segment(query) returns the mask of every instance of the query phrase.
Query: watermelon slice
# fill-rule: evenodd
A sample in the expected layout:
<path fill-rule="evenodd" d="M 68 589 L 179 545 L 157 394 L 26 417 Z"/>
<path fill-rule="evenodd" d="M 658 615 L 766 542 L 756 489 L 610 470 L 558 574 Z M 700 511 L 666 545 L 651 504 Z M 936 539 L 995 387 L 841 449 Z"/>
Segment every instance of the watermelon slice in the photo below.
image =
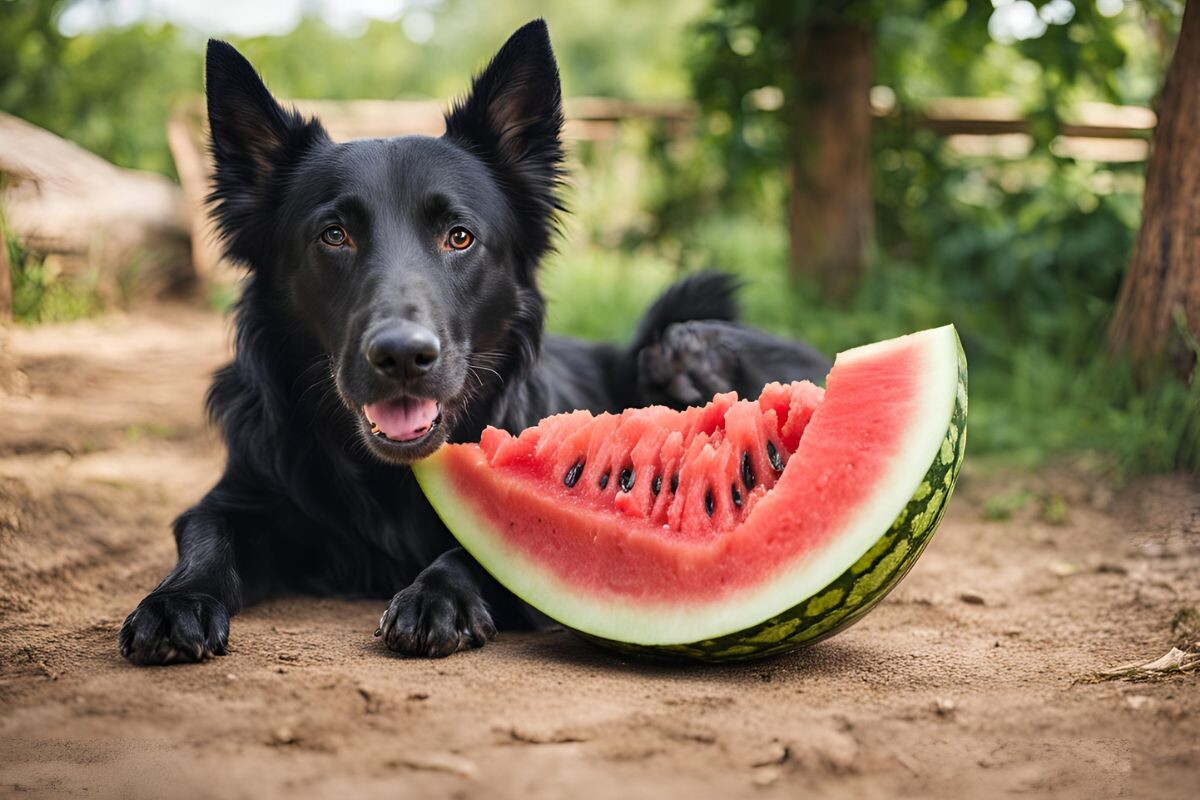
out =
<path fill-rule="evenodd" d="M 900 580 L 918 557 L 941 518 L 962 464 L 966 435 L 966 362 L 952 325 L 846 351 L 838 356 L 824 391 L 808 382 L 767 386 L 756 401 L 718 394 L 708 405 L 679 412 L 657 407 L 594 416 L 583 411 L 551 417 L 515 436 L 489 428 L 478 443 L 446 446 L 414 468 L 425 493 L 460 543 L 505 586 L 543 613 L 599 643 L 632 653 L 711 660 L 740 660 L 783 652 L 827 637 L 862 617 Z"/>

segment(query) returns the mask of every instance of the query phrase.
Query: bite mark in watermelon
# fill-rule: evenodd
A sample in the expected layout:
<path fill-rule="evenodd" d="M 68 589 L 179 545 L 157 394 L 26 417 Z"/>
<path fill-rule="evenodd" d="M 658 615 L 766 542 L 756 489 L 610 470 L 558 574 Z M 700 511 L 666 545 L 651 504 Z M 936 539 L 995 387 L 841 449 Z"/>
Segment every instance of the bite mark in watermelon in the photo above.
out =
<path fill-rule="evenodd" d="M 505 586 L 550 617 L 602 644 L 638 654 L 728 660 L 760 657 L 812 643 L 849 625 L 873 607 L 911 567 L 936 527 L 955 484 L 965 448 L 966 365 L 954 327 L 946 326 L 840 353 L 823 390 L 809 383 L 769 384 L 755 401 L 720 394 L 707 405 L 679 412 L 659 407 L 597 415 L 579 411 L 550 417 L 516 437 L 490 428 L 478 444 L 448 445 L 415 467 L 419 482 L 446 524 L 466 549 Z"/>

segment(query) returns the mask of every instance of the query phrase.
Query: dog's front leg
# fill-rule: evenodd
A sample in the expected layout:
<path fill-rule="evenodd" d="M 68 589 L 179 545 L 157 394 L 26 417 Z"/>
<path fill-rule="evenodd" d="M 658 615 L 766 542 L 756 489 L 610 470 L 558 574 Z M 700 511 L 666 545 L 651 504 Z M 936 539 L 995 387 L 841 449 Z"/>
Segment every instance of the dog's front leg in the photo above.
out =
<path fill-rule="evenodd" d="M 490 609 L 482 594 L 481 583 L 484 579 L 481 568 L 462 548 L 455 548 L 443 554 L 419 574 L 412 584 L 395 595 L 380 621 L 376 635 L 382 637 L 389 648 L 404 655 L 427 657 L 445 657 L 459 650 L 481 646 L 497 632 Z"/>
<path fill-rule="evenodd" d="M 221 490 L 219 486 L 196 506 L 180 516 L 174 524 L 179 558 L 175 567 L 126 619 L 119 634 L 120 653 L 131 662 L 145 665 L 200 661 L 214 655 L 225 655 L 227 648 L 230 617 L 241 608 L 246 598 L 243 575 L 239 574 L 232 520 L 213 497 Z"/>

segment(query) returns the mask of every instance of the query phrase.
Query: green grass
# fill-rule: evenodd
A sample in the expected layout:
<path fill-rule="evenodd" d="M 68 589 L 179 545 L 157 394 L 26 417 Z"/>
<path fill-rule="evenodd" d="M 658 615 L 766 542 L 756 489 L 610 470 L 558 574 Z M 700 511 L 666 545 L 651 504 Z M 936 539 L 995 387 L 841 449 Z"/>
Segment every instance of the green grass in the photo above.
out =
<path fill-rule="evenodd" d="M 206 301 L 209 308 L 223 315 L 228 315 L 231 311 L 239 296 L 239 286 L 235 283 L 215 283 L 206 288 Z"/>
<path fill-rule="evenodd" d="M 69 278 L 58 275 L 53 262 L 48 263 L 24 246 L 6 224 L 4 208 L 0 205 L 0 247 L 4 247 L 10 268 L 12 299 L 12 316 L 15 321 L 26 324 L 69 321 L 95 315 L 104 308 L 103 299 L 97 289 L 97 275 Z M 6 182 L 6 176 L 0 171 L 0 197 Z"/>
<path fill-rule="evenodd" d="M 70 278 L 59 275 L 45 262 L 24 249 L 15 240 L 9 239 L 3 243 L 7 247 L 11 270 L 13 309 L 13 317 L 16 321 L 27 324 L 69 321 L 93 316 L 103 310 L 104 302 L 96 287 L 95 276 Z"/>

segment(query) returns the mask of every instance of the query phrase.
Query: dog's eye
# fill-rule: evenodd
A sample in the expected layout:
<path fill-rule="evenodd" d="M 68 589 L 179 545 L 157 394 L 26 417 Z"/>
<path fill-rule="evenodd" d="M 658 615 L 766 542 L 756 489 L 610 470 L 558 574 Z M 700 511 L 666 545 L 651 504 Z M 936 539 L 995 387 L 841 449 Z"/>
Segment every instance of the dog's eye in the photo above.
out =
<path fill-rule="evenodd" d="M 461 251 L 467 249 L 474 243 L 475 239 L 474 235 L 470 231 L 460 226 L 451 229 L 447 235 L 446 244 L 449 249 Z"/>
<path fill-rule="evenodd" d="M 340 247 L 345 245 L 350 241 L 345 229 L 338 225 L 331 225 L 324 230 L 321 234 L 321 240 L 326 244 L 332 247 Z"/>

